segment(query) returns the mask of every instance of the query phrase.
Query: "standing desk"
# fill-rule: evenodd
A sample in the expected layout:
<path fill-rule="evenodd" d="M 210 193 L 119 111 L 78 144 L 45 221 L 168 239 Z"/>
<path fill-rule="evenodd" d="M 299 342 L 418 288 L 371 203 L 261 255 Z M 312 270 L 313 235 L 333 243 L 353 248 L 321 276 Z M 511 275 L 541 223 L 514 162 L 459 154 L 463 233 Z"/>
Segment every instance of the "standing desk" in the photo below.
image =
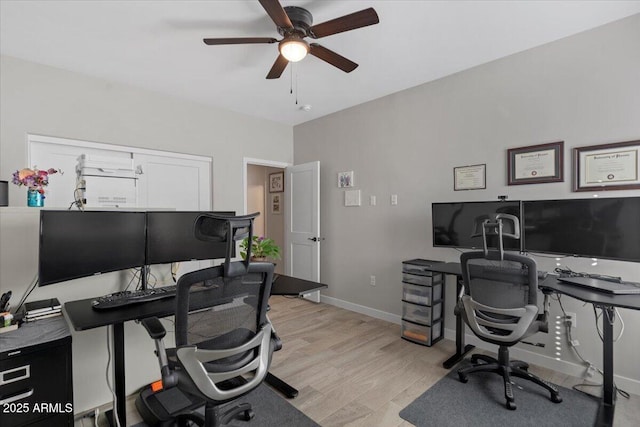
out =
<path fill-rule="evenodd" d="M 596 420 L 595 426 L 612 426 L 615 411 L 616 393 L 613 379 L 614 375 L 613 362 L 613 323 L 616 307 L 640 310 L 640 294 L 632 295 L 616 295 L 584 288 L 559 281 L 556 275 L 548 275 L 545 279 L 539 282 L 538 288 L 569 296 L 591 304 L 602 309 L 604 313 L 603 320 L 603 395 Z M 450 369 L 464 358 L 475 347 L 471 345 L 465 345 L 464 338 L 464 322 L 460 316 L 456 316 L 456 353 L 443 363 L 443 367 Z M 434 263 L 428 270 L 456 276 L 457 286 L 456 292 L 459 296 L 463 283 L 460 263 Z"/>
<path fill-rule="evenodd" d="M 76 331 L 81 331 L 109 325 L 112 329 L 112 343 L 114 354 L 113 366 L 114 388 L 116 399 L 116 406 L 115 410 L 122 426 L 126 426 L 125 353 L 124 334 L 124 323 L 128 321 L 142 319 L 150 317 L 165 317 L 175 314 L 174 298 L 167 298 L 150 302 L 137 304 L 106 310 L 94 310 L 91 303 L 95 298 L 66 302 L 64 306 L 67 317 Z M 300 295 L 326 288 L 327 285 L 279 274 L 272 285 L 271 295 Z M 266 381 L 275 387 L 282 389 L 287 396 L 293 397 L 298 394 L 296 390 L 272 374 L 268 374 Z M 199 308 L 196 303 L 191 305 L 191 309 L 195 310 Z M 205 301 L 202 306 L 209 306 Z"/>
<path fill-rule="evenodd" d="M 558 281 L 556 275 L 550 275 L 539 284 L 539 288 L 550 290 L 556 293 L 563 294 L 591 304 L 602 309 L 603 314 L 603 396 L 600 405 L 595 426 L 613 426 L 616 398 L 616 389 L 614 384 L 613 353 L 614 344 L 613 337 L 613 324 L 616 307 L 640 310 L 640 294 L 630 295 L 616 295 L 585 288 Z"/>

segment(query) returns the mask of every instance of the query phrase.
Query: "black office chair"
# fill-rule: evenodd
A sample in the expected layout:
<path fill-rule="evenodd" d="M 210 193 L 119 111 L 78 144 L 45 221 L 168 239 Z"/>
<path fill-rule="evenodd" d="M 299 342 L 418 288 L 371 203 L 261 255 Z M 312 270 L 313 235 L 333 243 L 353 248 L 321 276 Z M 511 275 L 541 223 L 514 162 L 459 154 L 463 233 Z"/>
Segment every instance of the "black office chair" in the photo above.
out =
<path fill-rule="evenodd" d="M 162 391 L 154 392 L 149 389 L 144 390 L 136 401 L 137 408 L 146 423 L 152 425 L 185 425 L 187 420 L 209 427 L 224 425 L 240 415 L 248 422 L 254 415 L 249 404 L 232 404 L 235 400 L 256 388 L 266 377 L 272 354 L 278 343 L 266 314 L 274 267 L 272 263 L 249 263 L 250 252 L 246 261 L 230 262 L 231 247 L 246 234 L 251 238 L 253 215 L 221 219 L 227 226 L 218 229 L 229 242 L 225 264 L 184 274 L 177 282 L 175 325 L 176 348 L 165 350 L 162 338 L 166 335 L 163 327 L 157 318 L 144 319 L 142 323 L 155 341 L 162 377 Z M 204 416 L 196 410 L 204 405 Z M 209 219 L 204 217 L 199 219 L 201 225 Z"/>
<path fill-rule="evenodd" d="M 537 301 L 538 291 L 538 275 L 536 262 L 531 258 L 516 253 L 504 252 L 503 245 L 503 237 L 519 238 L 519 222 L 516 216 L 505 214 L 498 214 L 491 218 L 481 218 L 477 220 L 474 236 L 482 235 L 484 251 L 468 252 L 461 255 L 461 264 L 464 283 L 464 290 L 457 305 L 456 310 L 479 339 L 499 346 L 498 359 L 482 354 L 474 354 L 471 358 L 472 366 L 460 369 L 458 373 L 460 381 L 466 384 L 468 374 L 475 372 L 494 372 L 503 376 L 506 407 L 512 410 L 516 409 L 512 387 L 511 376 L 525 379 L 534 382 L 550 392 L 550 400 L 556 404 L 562 401 L 557 388 L 553 385 L 528 372 L 528 364 L 522 361 L 510 361 L 508 349 L 530 335 L 539 332 L 548 332 L 547 318 L 548 314 L 547 309 L 548 300 L 545 294 L 544 312 L 539 314 Z M 498 236 L 492 240 L 498 244 L 498 249 L 488 249 L 487 241 L 492 236 Z"/>

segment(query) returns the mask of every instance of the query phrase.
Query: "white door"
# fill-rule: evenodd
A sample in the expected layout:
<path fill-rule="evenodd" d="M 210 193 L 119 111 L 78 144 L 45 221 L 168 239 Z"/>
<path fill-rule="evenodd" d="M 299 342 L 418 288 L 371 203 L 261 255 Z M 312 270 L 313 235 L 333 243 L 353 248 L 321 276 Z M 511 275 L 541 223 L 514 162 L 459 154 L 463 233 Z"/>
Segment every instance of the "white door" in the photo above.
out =
<path fill-rule="evenodd" d="M 211 162 L 201 160 L 187 159 L 145 154 L 134 154 L 134 162 L 139 173 L 138 183 L 139 187 L 139 197 L 138 206 L 149 208 L 173 208 L 177 210 L 195 211 L 211 209 Z"/>
<path fill-rule="evenodd" d="M 285 266 L 285 274 L 307 280 L 319 282 L 320 278 L 320 178 L 319 169 L 321 164 L 318 161 L 289 167 L 285 169 Z M 320 303 L 320 293 L 316 291 L 304 297 Z"/>

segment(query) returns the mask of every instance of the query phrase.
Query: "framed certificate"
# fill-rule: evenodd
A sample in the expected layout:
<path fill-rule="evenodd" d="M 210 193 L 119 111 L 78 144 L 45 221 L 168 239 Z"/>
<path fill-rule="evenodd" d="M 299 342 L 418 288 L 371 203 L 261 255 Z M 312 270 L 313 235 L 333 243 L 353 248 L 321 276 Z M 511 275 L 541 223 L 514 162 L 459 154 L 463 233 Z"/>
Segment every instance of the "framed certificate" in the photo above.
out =
<path fill-rule="evenodd" d="M 486 164 L 477 164 L 479 165 L 474 165 L 458 167 L 454 167 L 454 191 L 467 190 L 486 189 Z"/>
<path fill-rule="evenodd" d="M 630 141 L 624 142 L 574 148 L 573 152 L 574 174 L 574 191 L 592 191 L 613 190 L 640 189 L 640 141 Z"/>
<path fill-rule="evenodd" d="M 563 159 L 564 141 L 558 142 L 508 149 L 508 185 L 560 182 L 564 181 L 563 172 Z"/>

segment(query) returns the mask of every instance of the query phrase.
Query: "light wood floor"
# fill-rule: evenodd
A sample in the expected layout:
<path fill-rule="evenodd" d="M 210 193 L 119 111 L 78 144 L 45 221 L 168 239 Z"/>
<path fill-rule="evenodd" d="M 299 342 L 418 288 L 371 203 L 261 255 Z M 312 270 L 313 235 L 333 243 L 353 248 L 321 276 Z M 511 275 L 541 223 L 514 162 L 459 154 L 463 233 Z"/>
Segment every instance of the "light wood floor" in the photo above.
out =
<path fill-rule="evenodd" d="M 299 298 L 272 297 L 269 316 L 284 344 L 283 349 L 275 353 L 270 371 L 300 390 L 300 395 L 289 402 L 324 427 L 339 426 L 363 426 L 406 427 L 412 425 L 399 417 L 398 412 L 449 372 L 441 364 L 456 350 L 453 341 L 443 340 L 432 347 L 425 347 L 400 339 L 400 326 L 325 304 L 315 304 Z M 630 399 L 618 398 L 614 426 L 637 426 L 640 419 L 640 397 L 632 395 Z M 583 380 L 543 368 L 532 366 L 531 371 L 556 384 L 569 388 Z M 130 398 L 128 416 L 128 426 L 140 421 Z M 92 426 L 94 420 L 86 418 L 76 421 L 76 427 Z"/>

